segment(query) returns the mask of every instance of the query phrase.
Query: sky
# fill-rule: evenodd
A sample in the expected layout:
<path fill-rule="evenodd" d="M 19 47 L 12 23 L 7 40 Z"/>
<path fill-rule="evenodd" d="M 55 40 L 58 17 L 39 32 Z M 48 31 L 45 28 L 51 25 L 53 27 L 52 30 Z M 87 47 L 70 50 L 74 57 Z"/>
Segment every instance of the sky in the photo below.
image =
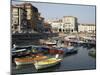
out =
<path fill-rule="evenodd" d="M 40 15 L 46 19 L 44 20 L 52 19 L 56 19 L 56 18 L 60 19 L 64 16 L 74 16 L 78 18 L 78 23 L 84 23 L 91 24 L 95 24 L 96 13 L 95 9 L 96 11 L 96 7 L 92 5 L 79 5 L 65 4 L 46 3 L 32 2 L 27 2 L 30 3 L 34 6 L 38 8 L 38 11 L 42 14 Z M 15 1 L 12 1 L 12 4 L 20 4 L 24 2 Z"/>

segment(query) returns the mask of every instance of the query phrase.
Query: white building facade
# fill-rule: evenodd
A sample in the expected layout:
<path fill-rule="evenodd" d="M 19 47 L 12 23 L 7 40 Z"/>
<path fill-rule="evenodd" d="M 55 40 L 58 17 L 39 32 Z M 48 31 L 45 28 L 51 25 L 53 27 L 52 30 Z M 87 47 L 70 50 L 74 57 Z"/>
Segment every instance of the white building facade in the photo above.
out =
<path fill-rule="evenodd" d="M 54 33 L 57 32 L 63 32 L 64 28 L 63 27 L 64 24 L 61 22 L 52 22 L 51 24 L 52 30 Z"/>
<path fill-rule="evenodd" d="M 78 32 L 82 32 L 95 33 L 96 31 L 96 26 L 93 24 L 79 24 L 78 27 Z"/>
<path fill-rule="evenodd" d="M 71 32 L 78 31 L 78 29 L 77 18 L 72 16 L 65 16 L 61 19 L 63 20 L 54 21 L 50 22 L 49 20 L 50 25 L 51 23 L 52 31 L 55 32 Z"/>
<path fill-rule="evenodd" d="M 65 31 L 71 31 L 69 32 L 78 31 L 78 27 L 77 18 L 73 16 L 64 16 L 62 19 L 62 21 L 64 24 Z"/>

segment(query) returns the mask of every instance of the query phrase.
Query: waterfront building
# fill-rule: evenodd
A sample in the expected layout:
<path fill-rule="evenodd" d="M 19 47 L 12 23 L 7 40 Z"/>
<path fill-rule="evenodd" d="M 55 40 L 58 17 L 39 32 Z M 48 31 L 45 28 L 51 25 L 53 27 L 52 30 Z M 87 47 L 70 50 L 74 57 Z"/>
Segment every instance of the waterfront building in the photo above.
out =
<path fill-rule="evenodd" d="M 23 8 L 15 6 L 12 6 L 11 15 L 11 21 L 12 19 L 11 24 L 12 30 L 11 28 L 12 32 L 13 33 L 19 33 L 23 32 L 26 28 L 27 23 L 26 16 L 26 12 Z"/>
<path fill-rule="evenodd" d="M 34 30 L 36 26 L 35 25 L 37 24 L 38 20 L 39 13 L 37 8 L 30 3 L 25 3 L 21 4 L 15 5 L 23 8 L 27 11 L 27 15 L 26 13 L 27 16 L 26 17 L 28 21 L 28 25 L 30 26 L 31 30 L 30 32 L 34 32 Z"/>
<path fill-rule="evenodd" d="M 49 20 L 49 24 L 50 23 L 52 27 L 52 31 L 55 32 L 71 32 L 78 31 L 78 29 L 77 18 L 72 16 L 65 16 L 61 19 L 59 19 L 55 21 L 51 21 L 51 23 Z"/>
<path fill-rule="evenodd" d="M 93 24 L 79 24 L 78 27 L 78 32 L 84 32 L 91 33 L 95 33 L 96 31 L 96 26 Z"/>
<path fill-rule="evenodd" d="M 39 32 L 43 32 L 44 30 L 44 18 L 39 16 L 36 24 L 34 28 L 35 31 Z"/>
<path fill-rule="evenodd" d="M 64 28 L 63 27 L 63 23 L 61 22 L 53 22 L 51 23 L 52 31 L 53 33 L 62 32 L 63 32 Z"/>
<path fill-rule="evenodd" d="M 73 16 L 63 16 L 62 21 L 64 23 L 64 27 L 65 29 L 63 30 L 71 32 L 76 31 L 78 31 L 78 25 L 77 18 Z"/>
<path fill-rule="evenodd" d="M 19 4 L 13 5 L 15 6 L 13 7 L 12 8 L 12 30 L 13 32 L 24 33 L 22 32 L 27 33 L 42 32 L 43 32 L 44 26 L 43 28 L 44 24 L 44 18 L 40 16 L 40 13 L 39 13 L 37 8 L 30 3 L 22 3 L 24 4 Z M 19 18 L 19 21 L 17 21 L 19 24 L 17 29 L 13 28 L 15 27 L 15 23 L 14 25 L 13 21 L 16 21 L 17 18 Z M 25 18 L 24 22 L 22 19 L 20 19 L 24 17 Z M 16 14 L 16 12 L 18 14 L 16 18 Z M 18 11 L 14 11 L 17 9 L 19 10 Z M 21 14 L 24 14 L 25 12 L 25 16 Z M 22 29 L 23 27 L 24 31 Z M 14 8 L 15 7 L 16 7 L 16 9 Z M 23 26 L 22 28 L 20 27 Z M 15 15 L 13 15 L 14 13 Z M 25 23 L 25 27 L 24 25 Z"/>

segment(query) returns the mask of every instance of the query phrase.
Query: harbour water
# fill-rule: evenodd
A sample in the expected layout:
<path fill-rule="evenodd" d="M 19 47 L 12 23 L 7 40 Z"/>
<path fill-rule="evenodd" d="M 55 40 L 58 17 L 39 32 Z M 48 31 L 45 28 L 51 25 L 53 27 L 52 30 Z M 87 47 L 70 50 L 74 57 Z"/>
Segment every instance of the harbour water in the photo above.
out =
<path fill-rule="evenodd" d="M 56 65 L 57 66 L 55 66 L 41 70 L 36 70 L 33 64 L 20 66 L 16 66 L 13 62 L 12 65 L 12 73 L 15 74 L 23 74 L 36 73 L 49 72 L 53 72 L 57 71 L 55 72 L 60 71 L 68 71 L 81 70 L 85 70 L 96 69 L 96 58 L 94 58 L 90 56 L 89 55 L 88 53 L 90 49 L 86 48 L 85 48 L 81 46 L 81 47 L 76 48 L 78 49 L 78 52 L 76 54 L 66 55 L 61 63 Z"/>

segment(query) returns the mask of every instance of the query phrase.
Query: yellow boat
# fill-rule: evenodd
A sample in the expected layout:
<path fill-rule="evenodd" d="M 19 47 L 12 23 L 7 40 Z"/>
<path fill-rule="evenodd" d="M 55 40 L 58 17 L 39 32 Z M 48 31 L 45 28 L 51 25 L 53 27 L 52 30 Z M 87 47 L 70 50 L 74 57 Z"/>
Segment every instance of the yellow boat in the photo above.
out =
<path fill-rule="evenodd" d="M 61 62 L 62 59 L 60 58 L 56 58 L 55 57 L 51 58 L 45 59 L 41 61 L 35 61 L 34 64 L 36 69 L 39 70 L 37 69 L 42 69 L 53 66 Z"/>

